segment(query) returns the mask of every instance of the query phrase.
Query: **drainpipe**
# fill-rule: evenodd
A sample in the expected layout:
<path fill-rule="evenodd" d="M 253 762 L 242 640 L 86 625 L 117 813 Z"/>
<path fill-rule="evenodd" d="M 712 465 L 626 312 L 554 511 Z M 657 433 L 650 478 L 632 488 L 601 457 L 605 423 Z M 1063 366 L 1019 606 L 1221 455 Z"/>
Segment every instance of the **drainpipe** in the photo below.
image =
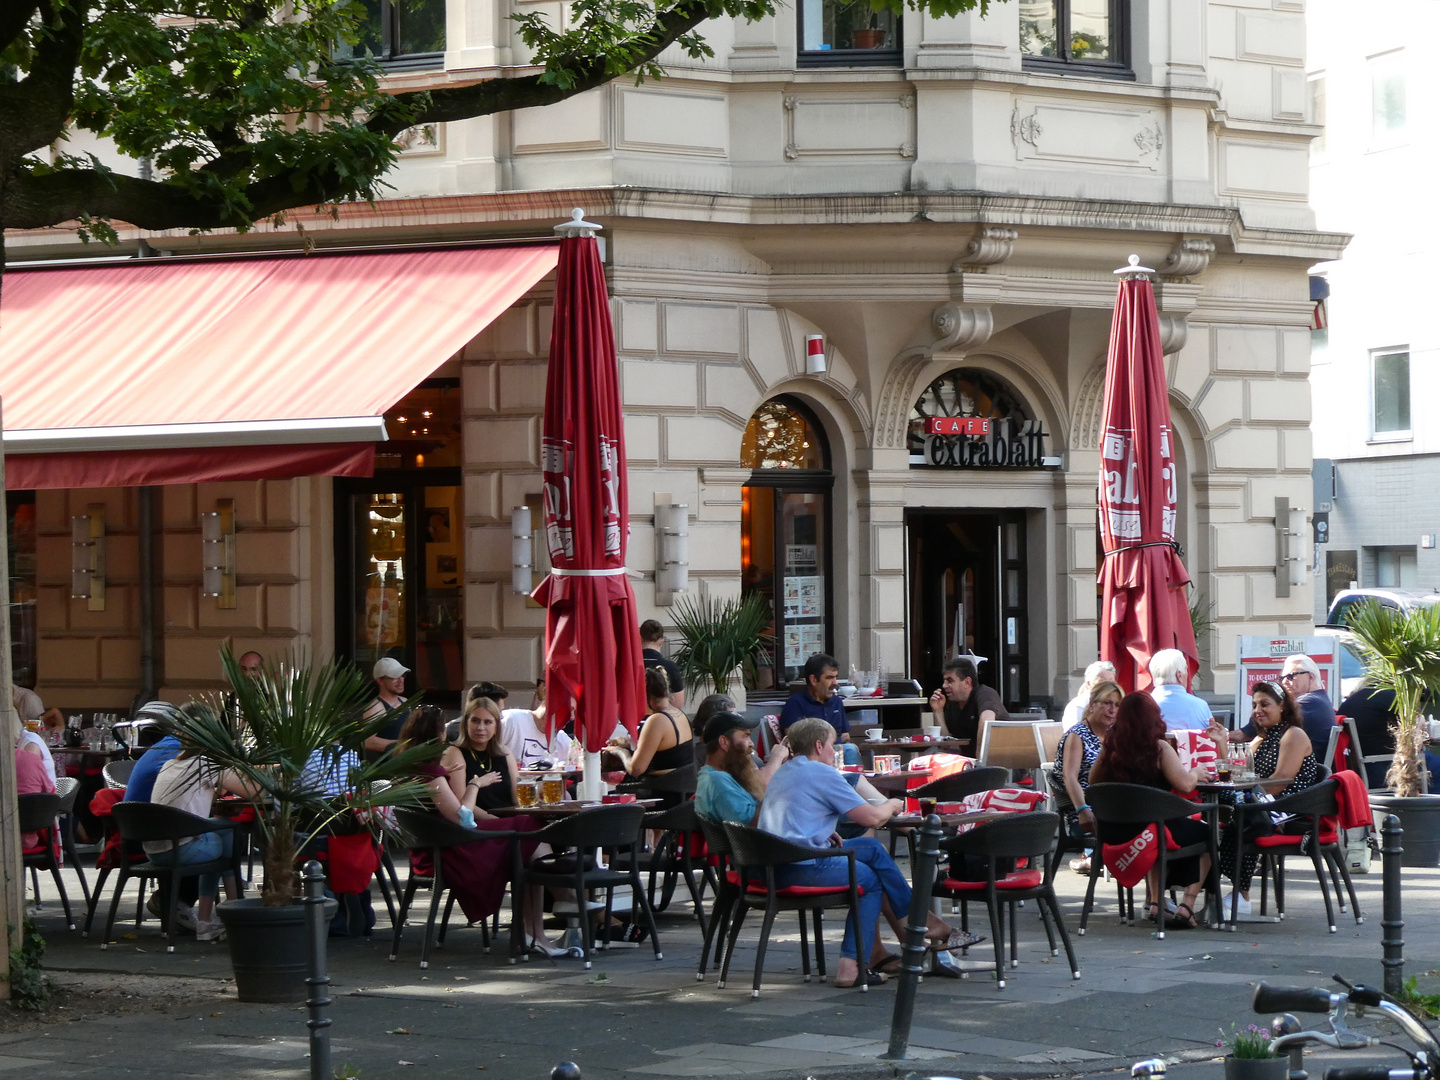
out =
<path fill-rule="evenodd" d="M 158 693 L 155 647 L 154 558 L 154 511 L 156 487 L 149 486 L 138 488 L 138 542 L 140 603 L 139 607 L 140 661 L 140 704 L 154 700 Z"/>

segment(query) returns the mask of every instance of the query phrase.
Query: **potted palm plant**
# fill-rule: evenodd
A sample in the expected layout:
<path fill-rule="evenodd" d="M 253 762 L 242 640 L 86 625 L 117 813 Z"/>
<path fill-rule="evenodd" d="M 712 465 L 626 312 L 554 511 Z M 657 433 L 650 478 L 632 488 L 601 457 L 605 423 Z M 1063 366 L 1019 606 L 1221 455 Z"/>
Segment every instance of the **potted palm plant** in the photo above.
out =
<path fill-rule="evenodd" d="M 708 685 L 716 693 L 729 694 L 742 708 L 746 677 L 753 681 L 759 664 L 765 657 L 765 648 L 772 638 L 769 628 L 772 617 L 770 605 L 760 593 L 750 593 L 742 599 L 680 596 L 672 609 L 675 625 L 682 642 L 674 658 L 688 685 L 698 689 L 686 699 L 698 702 L 704 695 L 698 691 Z"/>
<path fill-rule="evenodd" d="M 220 769 L 231 771 L 256 793 L 255 834 L 264 855 L 264 884 L 260 897 L 223 902 L 216 909 L 225 927 L 241 1001 L 299 1001 L 305 999 L 305 929 L 295 860 L 303 837 L 340 824 L 380 829 L 381 807 L 419 805 L 425 788 L 413 775 L 417 765 L 441 752 L 438 744 L 387 753 L 366 763 L 359 752 L 363 742 L 385 722 L 383 716 L 370 721 L 358 720 L 369 693 L 368 681 L 353 666 L 334 660 L 315 666 L 293 660 L 270 664 L 256 677 L 244 675 L 227 645 L 220 654 L 230 688 L 229 697 L 215 692 L 187 704 L 165 725 L 171 734 Z M 331 798 L 304 768 L 315 755 L 323 774 L 337 769 L 344 773 L 345 794 Z"/>
<path fill-rule="evenodd" d="M 1367 685 L 1394 692 L 1393 720 L 1394 754 L 1386 779 L 1393 796 L 1371 796 L 1373 806 L 1400 817 L 1404 835 L 1404 866 L 1440 866 L 1440 795 L 1426 794 L 1424 784 L 1426 729 L 1419 714 L 1426 695 L 1440 693 L 1440 607 L 1419 606 L 1402 611 L 1370 600 L 1349 615 L 1349 628 L 1357 639 L 1365 666 Z"/>

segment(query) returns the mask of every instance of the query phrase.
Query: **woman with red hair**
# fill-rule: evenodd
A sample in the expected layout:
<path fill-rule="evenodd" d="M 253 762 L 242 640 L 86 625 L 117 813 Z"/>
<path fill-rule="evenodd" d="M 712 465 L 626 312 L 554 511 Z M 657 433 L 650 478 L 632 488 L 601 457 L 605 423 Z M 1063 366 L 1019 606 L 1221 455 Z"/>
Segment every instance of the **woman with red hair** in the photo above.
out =
<path fill-rule="evenodd" d="M 1165 738 L 1166 727 L 1157 704 L 1149 693 L 1131 693 L 1123 698 L 1115 720 L 1106 735 L 1104 747 L 1090 772 L 1090 783 L 1132 783 L 1188 795 L 1208 775 L 1205 769 L 1184 769 L 1174 748 Z M 1195 928 L 1194 912 L 1200 889 L 1211 873 L 1209 855 L 1167 861 L 1167 884 L 1185 885 L 1184 899 L 1168 922 L 1174 928 Z M 1184 818 L 1165 822 L 1173 839 L 1182 847 L 1203 841 L 1210 827 L 1202 822 Z M 1105 844 L 1123 844 L 1134 838 L 1144 826 L 1103 822 L 1098 823 L 1098 839 Z M 1153 869 L 1146 879 L 1148 917 L 1153 921 L 1158 918 L 1160 898 L 1156 894 L 1158 872 Z"/>

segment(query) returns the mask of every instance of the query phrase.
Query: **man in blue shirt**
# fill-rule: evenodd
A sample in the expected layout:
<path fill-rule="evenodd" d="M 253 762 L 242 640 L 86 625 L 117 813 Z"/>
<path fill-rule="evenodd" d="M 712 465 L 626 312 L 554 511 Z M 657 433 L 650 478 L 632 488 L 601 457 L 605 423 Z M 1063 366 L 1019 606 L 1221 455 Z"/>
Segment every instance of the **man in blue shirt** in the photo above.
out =
<path fill-rule="evenodd" d="M 870 829 L 885 825 L 904 805 L 898 798 L 876 805 L 866 802 L 833 765 L 834 732 L 817 717 L 799 720 L 787 736 L 795 756 L 781 767 L 767 788 L 757 827 L 796 843 L 830 850 L 838 819 L 843 816 Z M 861 890 L 858 917 L 862 941 L 856 943 L 855 920 L 847 919 L 835 986 L 877 985 L 885 980 L 872 971 L 859 969 L 858 955 L 874 956 L 875 927 L 887 900 L 893 929 L 899 927 L 898 916 L 909 911 L 911 887 L 882 844 L 872 836 L 845 840 L 841 846 L 855 853 L 857 883 Z M 826 858 L 777 867 L 776 882 L 780 887 L 849 885 L 847 860 Z M 927 913 L 927 935 L 938 959 L 958 975 L 950 950 L 968 947 L 982 938 L 952 929 L 932 913 Z"/>
<path fill-rule="evenodd" d="M 1212 722 L 1212 710 L 1204 700 L 1186 691 L 1185 684 L 1189 678 L 1189 660 L 1179 649 L 1166 649 L 1155 652 L 1148 665 L 1153 683 L 1151 694 L 1159 708 L 1168 730 L 1207 730 Z"/>
<path fill-rule="evenodd" d="M 182 748 L 179 739 L 171 734 L 158 738 L 163 729 L 153 723 L 140 728 L 139 738 L 142 745 L 149 743 L 147 749 L 135 763 L 127 782 L 124 801 L 133 802 L 149 802 L 161 768 L 180 754 Z M 174 914 L 179 927 L 193 932 L 197 923 L 193 906 L 198 896 L 199 878 L 185 877 L 179 881 L 177 905 Z M 158 702 L 145 705 L 138 717 L 157 719 L 174 710 L 174 706 Z M 157 888 L 147 901 L 147 910 L 158 918 L 161 914 L 161 893 Z"/>
<path fill-rule="evenodd" d="M 788 746 L 783 742 L 777 743 L 764 767 L 757 767 L 754 757 L 754 746 L 750 732 L 758 727 L 760 721 L 732 712 L 720 712 L 708 718 L 701 735 L 707 750 L 707 761 L 698 774 L 695 809 L 700 816 L 718 822 L 726 821 L 746 825 L 753 824 L 770 778 L 790 755 Z"/>
<path fill-rule="evenodd" d="M 842 696 L 837 693 L 838 665 L 834 657 L 824 654 L 815 654 L 808 658 L 802 670 L 807 689 L 791 696 L 782 709 L 779 720 L 781 734 L 786 733 L 792 724 L 806 717 L 815 717 L 825 720 L 837 733 L 836 741 L 841 744 L 846 764 L 860 764 L 859 749 L 850 743 L 850 727 Z"/>

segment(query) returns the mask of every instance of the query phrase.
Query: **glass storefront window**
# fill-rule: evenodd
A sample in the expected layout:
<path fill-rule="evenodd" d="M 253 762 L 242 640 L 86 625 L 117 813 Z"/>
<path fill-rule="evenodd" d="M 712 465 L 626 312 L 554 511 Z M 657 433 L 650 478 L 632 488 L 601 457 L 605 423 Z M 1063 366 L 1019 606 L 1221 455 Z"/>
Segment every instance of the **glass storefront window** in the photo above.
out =
<path fill-rule="evenodd" d="M 758 690 L 781 686 L 798 678 L 805 660 L 814 653 L 831 651 L 830 592 L 830 491 L 833 485 L 823 435 L 799 403 L 779 397 L 765 403 L 753 416 L 742 441 L 741 462 L 753 470 L 750 483 L 742 489 L 742 592 L 762 594 L 772 610 L 773 653 L 770 666 L 761 670 Z"/>
<path fill-rule="evenodd" d="M 36 665 L 38 648 L 36 613 L 37 606 L 36 511 L 34 492 L 8 492 L 7 497 L 7 534 L 9 557 L 10 624 L 12 639 L 12 673 L 15 684 L 31 687 L 35 685 L 38 674 Z"/>

